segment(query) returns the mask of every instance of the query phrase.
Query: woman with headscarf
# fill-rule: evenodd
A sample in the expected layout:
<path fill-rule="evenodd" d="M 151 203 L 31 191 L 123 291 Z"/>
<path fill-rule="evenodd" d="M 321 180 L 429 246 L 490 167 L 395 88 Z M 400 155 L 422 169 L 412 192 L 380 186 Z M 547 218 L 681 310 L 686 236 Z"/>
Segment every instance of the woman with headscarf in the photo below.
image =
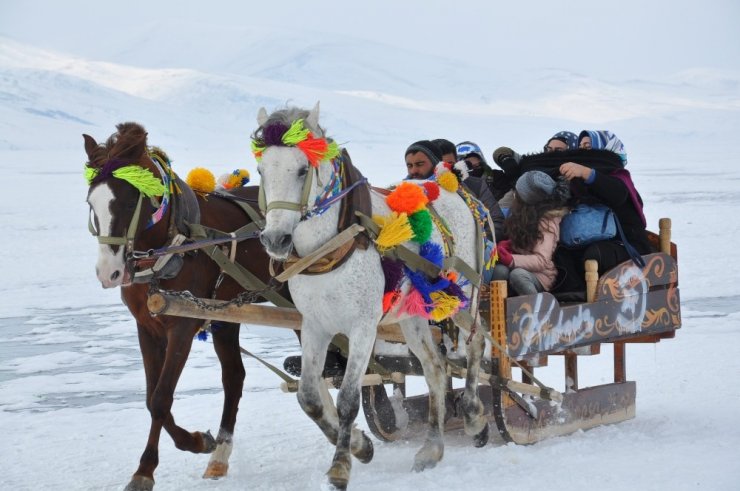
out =
<path fill-rule="evenodd" d="M 571 191 L 576 202 L 587 203 L 600 203 L 609 207 L 620 223 L 626 239 L 640 255 L 652 252 L 646 233 L 646 223 L 643 211 L 643 201 L 636 189 L 629 173 L 624 167 L 627 163 L 627 155 L 621 140 L 609 131 L 596 131 L 584 130 L 578 136 L 579 150 L 608 150 L 618 155 L 623 167 L 610 171 L 598 170 L 585 163 L 566 162 L 559 166 L 560 174 L 571 182 Z M 621 237 L 618 233 L 613 239 L 595 242 L 582 249 L 569 250 L 562 248 L 558 248 L 556 261 L 561 268 L 556 290 L 562 292 L 585 290 L 584 269 L 584 261 L 594 258 L 598 262 L 600 275 L 631 257 Z"/>

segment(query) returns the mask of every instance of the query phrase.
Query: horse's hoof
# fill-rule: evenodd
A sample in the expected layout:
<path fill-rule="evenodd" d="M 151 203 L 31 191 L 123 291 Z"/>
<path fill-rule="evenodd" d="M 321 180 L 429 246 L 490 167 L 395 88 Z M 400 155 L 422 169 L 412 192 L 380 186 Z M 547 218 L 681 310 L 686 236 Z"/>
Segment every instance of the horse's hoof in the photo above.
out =
<path fill-rule="evenodd" d="M 415 472 L 420 472 L 435 467 L 437 463 L 441 460 L 444 454 L 444 447 L 442 441 L 427 441 L 421 449 L 417 452 L 412 470 Z"/>
<path fill-rule="evenodd" d="M 124 489 L 124 491 L 152 491 L 154 486 L 154 479 L 143 476 L 134 475 L 131 480 L 128 484 Z"/>
<path fill-rule="evenodd" d="M 489 425 L 490 424 L 486 423 L 481 431 L 473 437 L 475 447 L 480 448 L 486 446 L 489 440 Z"/>
<path fill-rule="evenodd" d="M 198 432 L 202 439 L 202 450 L 198 453 L 204 453 L 208 454 L 213 452 L 217 448 L 217 443 L 209 429 L 206 433 Z"/>
<path fill-rule="evenodd" d="M 226 476 L 228 471 L 229 463 L 217 462 L 210 462 L 203 476 L 204 479 L 218 479 Z"/>
<path fill-rule="evenodd" d="M 342 491 L 346 490 L 349 480 L 351 467 L 349 463 L 343 462 L 335 461 L 327 473 L 327 477 L 330 485 L 336 489 Z"/>
<path fill-rule="evenodd" d="M 352 454 L 358 459 L 360 463 L 366 464 L 372 461 L 374 454 L 374 446 L 371 440 L 362 432 L 362 447 L 356 452 Z"/>

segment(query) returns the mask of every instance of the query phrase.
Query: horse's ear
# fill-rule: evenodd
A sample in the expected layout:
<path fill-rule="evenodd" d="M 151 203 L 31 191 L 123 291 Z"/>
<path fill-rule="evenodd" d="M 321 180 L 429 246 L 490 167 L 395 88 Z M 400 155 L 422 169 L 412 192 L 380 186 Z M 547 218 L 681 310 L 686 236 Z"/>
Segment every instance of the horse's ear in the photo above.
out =
<path fill-rule="evenodd" d="M 307 122 L 308 127 L 315 131 L 319 130 L 318 119 L 319 121 L 320 103 L 318 100 L 314 108 L 310 112 L 306 119 L 306 124 Z"/>
<path fill-rule="evenodd" d="M 87 134 L 83 134 L 84 142 L 84 147 L 89 159 L 92 159 L 94 153 L 98 146 L 98 145 L 94 138 Z"/>
<path fill-rule="evenodd" d="M 261 128 L 266 123 L 268 119 L 268 115 L 266 109 L 263 107 L 261 107 L 258 112 L 257 119 L 258 124 Z"/>

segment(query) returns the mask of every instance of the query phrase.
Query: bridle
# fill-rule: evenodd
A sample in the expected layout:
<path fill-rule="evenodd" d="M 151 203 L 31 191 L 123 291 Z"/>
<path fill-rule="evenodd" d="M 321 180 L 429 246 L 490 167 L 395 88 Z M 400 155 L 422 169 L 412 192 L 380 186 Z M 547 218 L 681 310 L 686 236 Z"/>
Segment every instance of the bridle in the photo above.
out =
<path fill-rule="evenodd" d="M 129 260 L 148 256 L 148 251 L 135 251 L 134 246 L 137 235 L 142 206 L 146 193 L 137 187 L 138 195 L 137 204 L 129 224 L 126 228 L 124 234 L 120 236 L 109 235 L 102 235 L 94 226 L 91 213 L 88 222 L 88 229 L 101 245 L 120 246 L 124 248 L 124 259 L 128 264 Z M 153 153 L 149 155 L 160 175 L 165 190 L 160 203 L 154 196 L 149 196 L 152 206 L 156 208 L 144 230 L 151 228 L 164 217 L 168 209 L 171 195 L 170 184 L 174 179 L 171 168 L 159 155 Z"/>
<path fill-rule="evenodd" d="M 267 203 L 265 195 L 264 186 L 259 187 L 258 206 L 264 217 L 272 209 L 284 209 L 301 213 L 300 221 L 306 220 L 314 216 L 321 215 L 330 207 L 341 200 L 355 188 L 368 182 L 364 177 L 342 189 L 343 160 L 341 154 L 330 161 L 333 168 L 331 180 L 324 188 L 323 192 L 318 195 L 313 206 L 309 208 L 308 203 L 311 193 L 314 173 L 318 177 L 318 167 L 313 167 L 313 172 L 309 169 L 303 184 L 299 203 L 277 200 Z"/>

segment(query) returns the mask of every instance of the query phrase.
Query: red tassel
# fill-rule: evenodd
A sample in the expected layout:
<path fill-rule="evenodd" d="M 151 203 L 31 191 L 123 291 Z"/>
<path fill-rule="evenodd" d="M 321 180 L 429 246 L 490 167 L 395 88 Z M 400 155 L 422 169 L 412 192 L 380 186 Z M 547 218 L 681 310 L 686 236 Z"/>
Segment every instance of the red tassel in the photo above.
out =
<path fill-rule="evenodd" d="M 423 183 L 423 184 L 428 200 L 431 202 L 437 199 L 440 193 L 439 185 L 432 181 L 427 181 Z"/>
<path fill-rule="evenodd" d="M 398 302 L 400 298 L 400 292 L 397 290 L 393 291 L 389 291 L 384 294 L 382 303 L 383 313 L 389 312 Z"/>

